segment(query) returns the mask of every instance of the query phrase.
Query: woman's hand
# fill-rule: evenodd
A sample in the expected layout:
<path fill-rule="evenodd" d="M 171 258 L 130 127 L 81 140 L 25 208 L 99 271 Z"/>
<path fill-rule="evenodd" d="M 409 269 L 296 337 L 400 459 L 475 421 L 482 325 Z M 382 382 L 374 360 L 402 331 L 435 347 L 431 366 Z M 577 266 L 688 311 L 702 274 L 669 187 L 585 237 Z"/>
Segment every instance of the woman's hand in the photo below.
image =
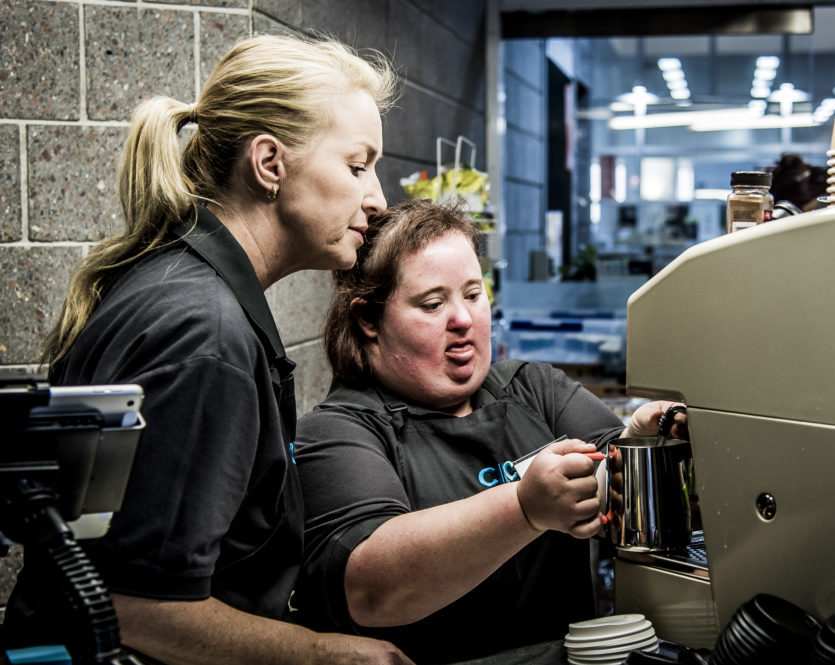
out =
<path fill-rule="evenodd" d="M 679 402 L 661 401 L 656 401 L 641 405 L 631 416 L 628 426 L 621 435 L 621 438 L 634 436 L 636 437 L 657 436 L 661 417 L 672 406 L 685 406 Z M 676 413 L 669 433 L 670 437 L 676 439 L 689 440 L 689 436 L 686 413 Z"/>
<path fill-rule="evenodd" d="M 521 508 L 532 528 L 540 531 L 553 530 L 565 532 L 577 538 L 588 538 L 596 534 L 601 527 L 600 512 L 600 497 L 592 460 L 580 453 L 595 453 L 595 446 L 576 439 L 567 439 L 554 443 L 536 456 L 517 486 L 517 495 Z"/>

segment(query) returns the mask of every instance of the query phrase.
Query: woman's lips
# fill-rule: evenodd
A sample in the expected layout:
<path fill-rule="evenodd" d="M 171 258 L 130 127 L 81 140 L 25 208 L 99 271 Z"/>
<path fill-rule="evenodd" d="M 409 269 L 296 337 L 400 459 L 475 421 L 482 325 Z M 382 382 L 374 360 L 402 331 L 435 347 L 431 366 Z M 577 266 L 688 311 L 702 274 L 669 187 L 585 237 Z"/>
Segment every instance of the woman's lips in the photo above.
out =
<path fill-rule="evenodd" d="M 455 362 L 461 363 L 465 363 L 472 359 L 475 353 L 475 348 L 471 342 L 463 342 L 450 345 L 446 350 L 446 355 Z"/>

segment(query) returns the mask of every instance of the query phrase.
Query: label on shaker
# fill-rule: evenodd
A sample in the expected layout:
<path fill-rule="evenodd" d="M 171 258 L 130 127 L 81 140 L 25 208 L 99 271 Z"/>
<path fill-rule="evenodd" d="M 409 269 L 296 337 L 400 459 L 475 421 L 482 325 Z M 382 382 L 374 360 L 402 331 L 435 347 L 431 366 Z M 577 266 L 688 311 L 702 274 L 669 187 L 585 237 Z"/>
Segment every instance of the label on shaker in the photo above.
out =
<path fill-rule="evenodd" d="M 763 200 L 758 197 L 750 197 L 748 198 L 739 198 L 729 202 L 728 208 L 728 212 L 732 222 L 748 222 L 757 223 L 763 221 L 764 214 L 764 209 Z"/>

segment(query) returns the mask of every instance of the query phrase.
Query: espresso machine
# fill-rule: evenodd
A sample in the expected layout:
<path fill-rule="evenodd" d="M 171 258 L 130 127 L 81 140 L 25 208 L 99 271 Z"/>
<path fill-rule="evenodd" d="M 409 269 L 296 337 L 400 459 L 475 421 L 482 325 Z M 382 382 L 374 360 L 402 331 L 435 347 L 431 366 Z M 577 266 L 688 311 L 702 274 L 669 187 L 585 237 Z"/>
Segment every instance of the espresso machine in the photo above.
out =
<path fill-rule="evenodd" d="M 760 592 L 787 599 L 822 620 L 835 614 L 835 503 L 831 496 L 835 464 L 835 205 L 728 234 L 689 248 L 630 297 L 627 307 L 627 391 L 630 395 L 684 402 L 687 410 L 701 529 L 688 547 L 672 550 L 619 547 L 615 558 L 614 607 L 616 613 L 640 612 L 652 621 L 660 638 L 694 647 L 713 648 L 717 636 L 738 607 Z"/>

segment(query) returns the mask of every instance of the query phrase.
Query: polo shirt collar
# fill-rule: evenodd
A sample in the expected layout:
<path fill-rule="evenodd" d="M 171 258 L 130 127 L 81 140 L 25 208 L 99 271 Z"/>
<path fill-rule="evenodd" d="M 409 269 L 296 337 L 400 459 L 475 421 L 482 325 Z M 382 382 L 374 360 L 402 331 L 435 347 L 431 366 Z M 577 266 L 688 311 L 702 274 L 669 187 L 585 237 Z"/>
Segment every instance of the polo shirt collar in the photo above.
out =
<path fill-rule="evenodd" d="M 404 409 L 410 414 L 416 416 L 443 416 L 456 417 L 447 413 L 413 403 L 405 402 L 400 396 L 386 388 L 378 380 L 374 379 L 374 387 L 377 391 L 381 400 L 389 411 L 395 411 L 400 409 Z M 497 401 L 496 397 L 489 392 L 482 384 L 470 398 L 471 405 L 474 411 L 486 405 Z"/>
<path fill-rule="evenodd" d="M 227 284 L 244 310 L 250 322 L 273 360 L 278 361 L 287 369 L 291 369 L 294 365 L 286 356 L 275 322 L 266 300 L 263 290 L 248 256 L 232 234 L 215 215 L 203 206 L 198 206 L 196 222 L 193 226 L 186 222 L 176 225 L 173 232 L 191 247 L 191 249 L 210 265 Z"/>

